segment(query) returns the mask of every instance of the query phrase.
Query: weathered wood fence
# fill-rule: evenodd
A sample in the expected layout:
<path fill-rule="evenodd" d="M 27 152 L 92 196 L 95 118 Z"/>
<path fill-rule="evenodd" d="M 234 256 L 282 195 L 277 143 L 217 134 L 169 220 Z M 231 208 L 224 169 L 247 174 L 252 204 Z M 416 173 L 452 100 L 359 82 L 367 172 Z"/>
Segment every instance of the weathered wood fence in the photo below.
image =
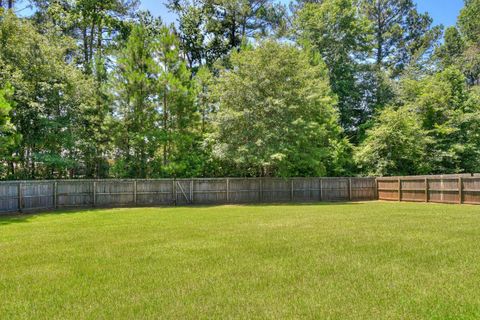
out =
<path fill-rule="evenodd" d="M 480 174 L 462 174 L 460 175 L 420 176 L 390 177 L 377 178 L 378 200 L 399 201 L 424 202 L 470 204 L 480 204 Z"/>
<path fill-rule="evenodd" d="M 8 181 L 0 182 L 0 214 L 5 213 L 37 211 L 60 208 L 79 207 L 157 206 L 166 205 L 210 204 L 245 203 L 343 201 L 375 200 L 377 198 L 375 178 L 293 178 L 289 179 L 275 178 L 212 178 L 210 179 L 160 179 L 138 180 L 74 180 L 30 181 Z"/>

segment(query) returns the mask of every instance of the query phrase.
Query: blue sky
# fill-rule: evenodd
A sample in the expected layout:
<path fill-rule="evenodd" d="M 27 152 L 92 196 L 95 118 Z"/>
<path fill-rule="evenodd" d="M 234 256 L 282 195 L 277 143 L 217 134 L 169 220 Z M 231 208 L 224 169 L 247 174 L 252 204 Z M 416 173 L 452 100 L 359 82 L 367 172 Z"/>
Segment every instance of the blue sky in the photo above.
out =
<path fill-rule="evenodd" d="M 416 0 L 419 10 L 422 12 L 428 11 L 433 18 L 435 24 L 442 24 L 446 26 L 454 25 L 460 10 L 463 6 L 463 0 Z M 175 22 L 175 16 L 168 12 L 164 4 L 164 0 L 141 0 L 141 8 L 150 10 L 154 15 L 161 16 L 163 21 L 167 23 Z M 288 0 L 280 0 L 286 4 L 290 1 Z"/>

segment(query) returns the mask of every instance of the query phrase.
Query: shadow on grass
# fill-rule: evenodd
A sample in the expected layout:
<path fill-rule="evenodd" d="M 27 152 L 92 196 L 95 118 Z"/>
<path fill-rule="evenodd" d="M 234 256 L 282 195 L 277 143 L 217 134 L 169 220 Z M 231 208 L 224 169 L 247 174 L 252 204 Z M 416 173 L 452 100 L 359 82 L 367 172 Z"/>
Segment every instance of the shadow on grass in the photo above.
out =
<path fill-rule="evenodd" d="M 137 209 L 146 208 L 162 209 L 189 208 L 193 209 L 198 208 L 215 208 L 223 206 L 226 207 L 232 206 L 233 207 L 272 207 L 277 206 L 284 207 L 307 206 L 318 206 L 357 205 L 366 203 L 368 201 L 348 202 L 337 201 L 339 202 L 309 202 L 287 203 L 279 203 L 271 202 L 247 204 L 238 203 L 222 204 L 214 204 L 216 205 L 208 204 L 185 205 L 171 206 L 131 206 L 107 207 L 85 208 L 78 208 L 38 211 L 19 213 L 12 213 L 0 215 L 0 227 L 7 225 L 21 223 L 25 223 L 29 222 L 35 218 L 41 216 L 57 216 L 77 214 L 88 212 L 118 209 Z"/>
<path fill-rule="evenodd" d="M 53 210 L 53 209 L 41 211 L 35 211 L 19 213 L 17 212 L 5 214 L 0 215 L 0 227 L 7 225 L 13 224 L 24 223 L 29 222 L 37 217 L 41 216 L 45 217 L 52 216 L 57 216 L 77 214 L 82 213 L 94 211 L 100 211 L 108 208 L 73 208 L 71 209 L 61 209 Z"/>

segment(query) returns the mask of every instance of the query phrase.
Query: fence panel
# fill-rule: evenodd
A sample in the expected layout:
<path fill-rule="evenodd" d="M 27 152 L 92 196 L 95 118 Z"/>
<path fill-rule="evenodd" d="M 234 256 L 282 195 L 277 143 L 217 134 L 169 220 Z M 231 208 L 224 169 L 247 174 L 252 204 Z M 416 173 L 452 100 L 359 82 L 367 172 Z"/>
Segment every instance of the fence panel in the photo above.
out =
<path fill-rule="evenodd" d="M 263 179 L 241 178 L 229 178 L 229 203 L 236 203 L 240 204 L 245 203 L 257 203 L 263 201 L 263 191 L 262 193 L 263 185 Z"/>
<path fill-rule="evenodd" d="M 414 176 L 400 177 L 389 177 L 377 178 L 378 194 L 378 199 L 385 200 L 424 202 L 449 203 L 457 203 L 480 204 L 480 176 L 477 174 L 472 175 L 468 174 L 461 174 L 457 175 Z"/>
<path fill-rule="evenodd" d="M 349 193 L 350 189 L 349 184 L 349 178 L 322 178 L 321 181 L 322 201 L 349 201 Z"/>
<path fill-rule="evenodd" d="M 405 201 L 418 202 L 424 202 L 426 195 L 426 182 L 425 178 L 419 178 L 417 179 L 413 178 L 406 180 L 401 180 L 401 200 Z"/>
<path fill-rule="evenodd" d="M 263 193 L 262 202 L 287 202 L 292 201 L 292 186 L 293 180 L 289 179 L 275 178 L 264 178 L 263 183 L 262 195 Z"/>
<path fill-rule="evenodd" d="M 27 181 L 20 184 L 21 199 L 20 203 L 21 209 L 26 211 L 35 210 L 50 209 L 54 207 L 54 182 L 36 181 Z"/>
<path fill-rule="evenodd" d="M 480 204 L 480 175 L 475 175 L 475 177 L 469 178 L 462 178 L 463 186 L 463 203 L 470 204 Z"/>
<path fill-rule="evenodd" d="M 376 199 L 376 182 L 375 178 L 351 178 L 350 181 L 351 188 L 351 192 L 350 199 L 354 201 L 360 201 L 364 200 L 366 201 Z"/>
<path fill-rule="evenodd" d="M 67 181 L 57 181 L 57 197 L 56 201 L 57 207 L 64 208 L 73 207 L 84 207 L 93 206 L 93 181 L 77 180 L 71 180 Z"/>
<path fill-rule="evenodd" d="M 174 181 L 170 179 L 164 179 L 160 180 L 140 180 L 136 181 L 136 204 L 141 206 L 152 205 L 169 205 L 173 204 L 175 199 L 174 190 Z"/>
<path fill-rule="evenodd" d="M 293 186 L 294 190 L 293 195 L 293 200 L 299 202 L 311 202 L 320 201 L 320 178 L 297 178 L 293 180 Z"/>
<path fill-rule="evenodd" d="M 201 204 L 218 204 L 227 203 L 227 179 L 195 179 L 190 181 L 194 182 L 193 183 L 193 193 L 192 203 Z"/>
<path fill-rule="evenodd" d="M 376 200 L 376 189 L 375 178 L 314 178 L 220 178 L 180 179 L 104 180 L 14 181 L 0 182 L 0 213 L 7 213 L 34 210 L 43 210 L 55 208 L 84 207 L 145 206 L 152 205 L 169 205 L 243 203 L 276 202 L 303 202 L 326 201 Z M 473 201 L 477 195 L 469 191 L 465 194 L 469 201 Z M 472 187 L 476 182 L 469 182 Z"/>
<path fill-rule="evenodd" d="M 0 184 L 0 213 L 3 212 L 7 213 L 11 212 L 15 212 L 19 211 L 19 192 L 20 182 L 7 182 Z"/>
<path fill-rule="evenodd" d="M 135 194 L 134 188 L 135 184 L 133 180 L 101 180 L 95 181 L 94 194 L 94 205 L 99 207 L 106 206 L 104 207 L 113 206 L 121 206 L 134 205 L 134 192 Z"/>

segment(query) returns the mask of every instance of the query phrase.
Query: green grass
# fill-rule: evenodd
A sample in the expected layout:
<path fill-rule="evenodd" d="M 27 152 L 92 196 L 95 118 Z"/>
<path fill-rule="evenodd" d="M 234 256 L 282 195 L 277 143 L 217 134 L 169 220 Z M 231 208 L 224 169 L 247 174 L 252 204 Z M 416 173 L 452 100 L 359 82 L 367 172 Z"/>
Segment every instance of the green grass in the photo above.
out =
<path fill-rule="evenodd" d="M 132 319 L 238 318 L 389 319 L 480 319 L 480 207 L 471 206 L 372 202 L 367 203 L 305 205 L 280 205 L 118 209 L 77 211 L 0 218 L 0 319 Z"/>

